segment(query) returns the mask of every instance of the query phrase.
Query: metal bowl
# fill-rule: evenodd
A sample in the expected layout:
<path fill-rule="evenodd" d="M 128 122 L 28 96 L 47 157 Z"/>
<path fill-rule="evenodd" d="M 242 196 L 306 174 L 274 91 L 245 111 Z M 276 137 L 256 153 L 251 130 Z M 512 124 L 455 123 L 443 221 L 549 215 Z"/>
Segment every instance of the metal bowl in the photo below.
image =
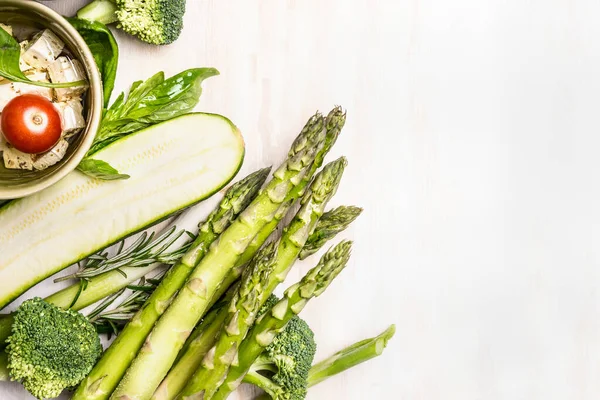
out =
<path fill-rule="evenodd" d="M 0 199 L 14 199 L 33 194 L 57 182 L 76 168 L 91 146 L 100 124 L 103 99 L 101 78 L 91 52 L 83 39 L 67 20 L 57 13 L 46 6 L 34 1 L 12 0 L 0 0 L 0 22 L 11 24 L 31 25 L 40 28 L 48 28 L 65 42 L 66 46 L 71 52 L 83 65 L 89 82 L 89 88 L 84 99 L 84 115 L 87 124 L 84 130 L 71 142 L 64 158 L 53 166 L 41 171 L 11 170 L 5 168 L 3 163 L 0 159 Z"/>

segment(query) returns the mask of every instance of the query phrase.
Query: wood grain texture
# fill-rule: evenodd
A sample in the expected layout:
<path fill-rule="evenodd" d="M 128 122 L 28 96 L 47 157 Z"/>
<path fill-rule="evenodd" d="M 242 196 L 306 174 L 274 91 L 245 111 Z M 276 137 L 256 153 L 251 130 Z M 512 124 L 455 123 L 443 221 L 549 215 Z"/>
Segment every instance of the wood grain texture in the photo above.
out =
<path fill-rule="evenodd" d="M 309 115 L 341 103 L 348 111 L 348 123 L 330 159 L 345 153 L 351 163 L 333 204 L 357 204 L 366 211 L 344 236 L 356 241 L 350 266 L 323 296 L 309 305 L 304 314 L 320 342 L 317 358 L 396 323 L 399 331 L 382 357 L 311 389 L 308 399 L 505 400 L 597 399 L 600 394 L 600 296 L 599 292 L 600 182 L 597 178 L 600 122 L 597 117 L 600 61 L 600 2 L 583 0 L 188 0 L 186 27 L 180 40 L 169 47 L 150 47 L 118 33 L 122 53 L 117 84 L 118 89 L 162 69 L 171 74 L 187 67 L 210 66 L 220 69 L 222 75 L 207 81 L 199 109 L 226 114 L 241 128 L 247 143 L 247 157 L 243 173 L 281 160 L 288 145 Z M 317 261 L 315 256 L 292 271 L 289 282 L 296 280 Z M 54 7 L 71 14 L 83 1 L 51 2 Z M 27 398 L 13 386 L 11 400 Z M 234 399 L 252 398 L 247 392 Z"/>

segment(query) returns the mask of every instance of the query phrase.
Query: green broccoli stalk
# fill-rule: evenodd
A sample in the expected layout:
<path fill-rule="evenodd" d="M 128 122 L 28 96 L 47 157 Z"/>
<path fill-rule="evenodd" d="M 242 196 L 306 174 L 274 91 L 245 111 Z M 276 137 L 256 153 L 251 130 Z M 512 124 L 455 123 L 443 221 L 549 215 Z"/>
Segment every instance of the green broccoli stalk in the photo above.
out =
<path fill-rule="evenodd" d="M 178 38 L 183 28 L 183 16 L 185 12 L 185 0 L 94 0 L 77 12 L 77 18 L 100 22 L 107 24 L 117 22 L 117 27 L 147 43 L 158 45 L 170 44 Z"/>
<path fill-rule="evenodd" d="M 11 380 L 21 381 L 23 385 L 31 394 L 39 399 L 58 397 L 64 389 L 75 387 L 90 371 L 102 353 L 102 347 L 94 326 L 82 315 L 74 311 L 61 309 L 39 298 L 34 298 L 24 302 L 16 311 L 12 328 L 12 334 L 7 341 L 6 353 L 8 358 L 7 367 Z"/>
<path fill-rule="evenodd" d="M 309 387 L 313 386 L 331 377 L 347 370 L 359 364 L 381 355 L 388 342 L 395 335 L 395 325 L 391 325 L 386 331 L 375 337 L 363 340 L 345 348 L 313 366 L 309 372 L 307 382 Z"/>

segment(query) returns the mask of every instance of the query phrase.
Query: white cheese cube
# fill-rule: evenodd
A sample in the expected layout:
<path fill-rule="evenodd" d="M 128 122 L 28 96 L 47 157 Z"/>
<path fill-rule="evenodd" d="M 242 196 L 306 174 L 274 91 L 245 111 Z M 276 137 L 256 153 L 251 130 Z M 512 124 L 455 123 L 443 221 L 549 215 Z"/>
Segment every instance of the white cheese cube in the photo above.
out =
<path fill-rule="evenodd" d="M 12 36 L 13 32 L 12 26 L 6 24 L 0 23 L 0 28 L 4 30 Z"/>
<path fill-rule="evenodd" d="M 14 169 L 33 170 L 33 162 L 32 155 L 18 151 L 9 144 L 2 139 L 1 148 L 5 167 L 9 169 Z"/>
<path fill-rule="evenodd" d="M 36 68 L 44 70 L 47 69 L 48 65 L 54 61 L 62 51 L 64 48 L 64 44 L 53 32 L 48 29 L 42 30 L 44 31 L 39 32 L 29 41 L 29 45 L 26 50 L 22 55 L 23 60 L 28 64 Z"/>
<path fill-rule="evenodd" d="M 19 95 L 13 87 L 12 82 L 6 81 L 0 83 L 0 111 L 1 113 L 8 102 Z"/>
<path fill-rule="evenodd" d="M 70 101 L 55 103 L 56 108 L 58 109 L 61 115 L 63 137 L 69 137 L 77 133 L 87 125 L 83 116 L 83 107 L 82 102 L 78 99 L 71 99 Z"/>
<path fill-rule="evenodd" d="M 52 101 L 53 97 L 53 89 L 39 86 L 32 85 L 27 83 L 17 82 L 12 83 L 13 88 L 17 95 L 26 94 L 35 94 L 40 95 Z M 49 82 L 46 72 L 36 72 L 27 75 L 28 79 L 33 80 L 31 81 Z"/>
<path fill-rule="evenodd" d="M 19 44 L 21 48 L 21 56 L 19 60 L 19 65 L 22 72 L 26 72 L 27 71 L 32 70 L 33 67 L 25 62 L 22 56 L 26 50 L 29 44 L 29 41 L 25 40 L 19 43 Z"/>
<path fill-rule="evenodd" d="M 68 142 L 62 138 L 52 149 L 47 152 L 39 154 L 32 155 L 33 167 L 37 170 L 43 170 L 59 162 L 65 156 L 68 146 Z"/>
<path fill-rule="evenodd" d="M 51 64 L 48 69 L 50 79 L 52 83 L 60 83 L 73 82 L 83 80 L 85 81 L 86 77 L 85 73 L 81 64 L 78 60 L 70 59 L 67 57 L 61 56 Z M 55 90 L 58 101 L 65 101 L 71 98 L 81 96 L 86 90 L 88 86 L 86 81 L 84 85 L 66 88 L 58 88 Z"/>

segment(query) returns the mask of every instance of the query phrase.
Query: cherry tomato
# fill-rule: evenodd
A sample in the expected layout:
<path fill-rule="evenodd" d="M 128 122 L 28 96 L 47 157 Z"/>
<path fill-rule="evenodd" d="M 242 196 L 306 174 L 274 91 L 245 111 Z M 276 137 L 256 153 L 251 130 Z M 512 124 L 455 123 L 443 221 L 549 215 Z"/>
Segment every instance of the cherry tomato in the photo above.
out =
<path fill-rule="evenodd" d="M 0 130 L 7 141 L 18 150 L 27 153 L 35 154 L 44 152 L 50 150 L 60 139 L 62 130 L 61 123 L 61 118 L 59 112 L 49 100 L 42 96 L 31 94 L 25 94 L 14 98 L 7 103 L 1 113 Z"/>

